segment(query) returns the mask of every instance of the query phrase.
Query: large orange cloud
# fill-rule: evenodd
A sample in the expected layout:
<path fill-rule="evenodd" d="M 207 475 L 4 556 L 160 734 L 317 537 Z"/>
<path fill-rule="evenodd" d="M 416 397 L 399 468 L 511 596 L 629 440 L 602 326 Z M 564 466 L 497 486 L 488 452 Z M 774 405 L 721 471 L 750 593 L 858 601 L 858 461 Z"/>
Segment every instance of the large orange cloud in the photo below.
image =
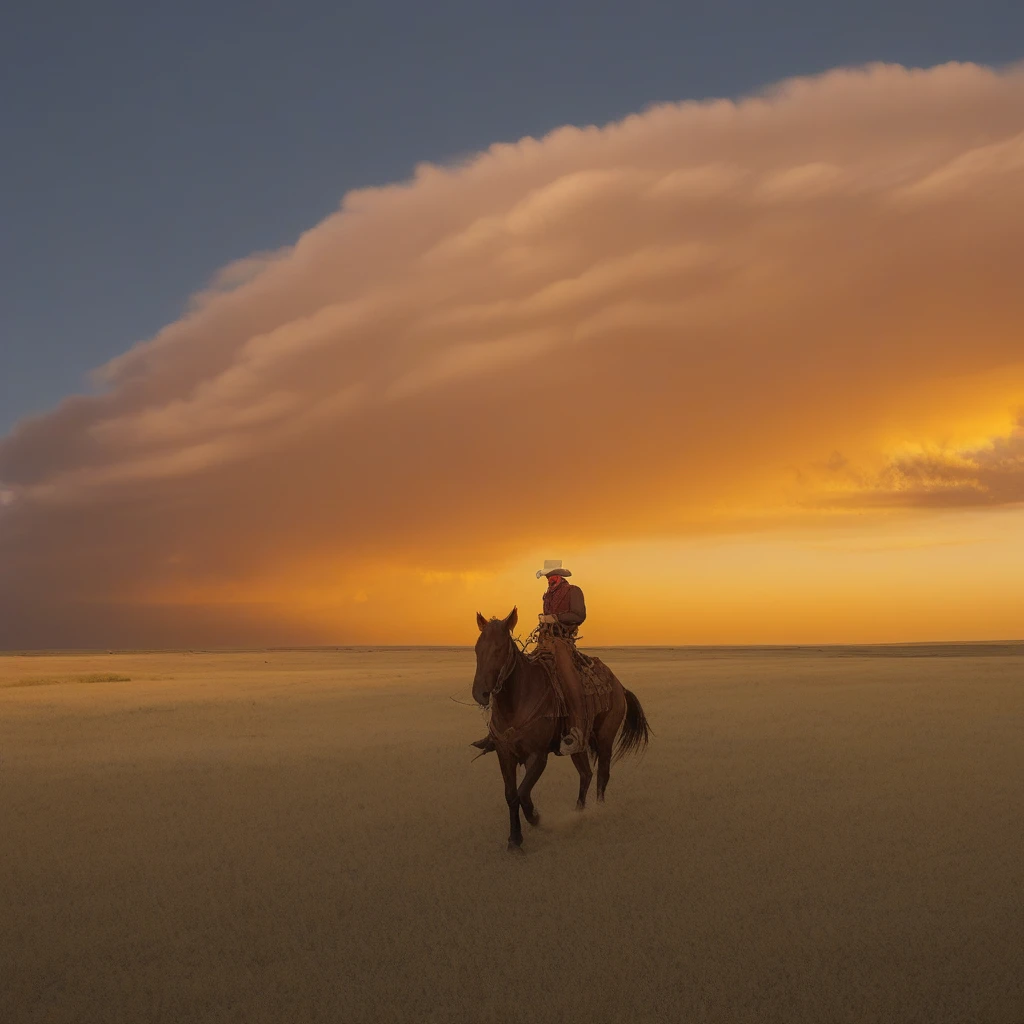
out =
<path fill-rule="evenodd" d="M 778 521 L 837 505 L 827 469 L 854 464 L 877 505 L 878 478 L 905 444 L 980 445 L 978 434 L 1007 434 L 1024 395 L 1024 71 L 948 65 L 923 72 L 882 65 L 790 81 L 750 99 L 661 106 L 600 129 L 563 128 L 542 139 L 497 146 L 456 167 L 421 166 L 409 183 L 350 193 L 339 211 L 283 251 L 251 257 L 225 270 L 184 317 L 100 370 L 102 394 L 71 397 L 49 414 L 25 421 L 0 444 L 0 644 L 21 646 L 86 642 L 102 626 L 102 643 L 187 642 L 194 636 L 266 637 L 264 603 L 330 579 L 358 580 L 365 571 L 432 572 L 463 564 L 491 567 L 542 541 L 579 545 Z"/>

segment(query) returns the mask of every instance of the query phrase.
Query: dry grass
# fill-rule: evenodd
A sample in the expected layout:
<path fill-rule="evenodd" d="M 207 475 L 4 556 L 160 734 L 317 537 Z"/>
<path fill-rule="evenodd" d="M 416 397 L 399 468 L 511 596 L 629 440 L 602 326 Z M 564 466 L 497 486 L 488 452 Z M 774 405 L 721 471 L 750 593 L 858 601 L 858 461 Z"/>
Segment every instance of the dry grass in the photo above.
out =
<path fill-rule="evenodd" d="M 1024 1019 L 1024 915 L 1020 809 L 1024 806 L 1023 659 L 1011 653 L 915 658 L 623 650 L 604 656 L 642 700 L 656 734 L 646 758 L 616 766 L 605 806 L 574 814 L 575 772 L 558 758 L 536 789 L 543 825 L 526 833 L 527 856 L 505 854 L 507 820 L 494 756 L 469 765 L 481 718 L 446 698 L 467 695 L 473 664 L 467 652 L 258 653 L 0 658 L 0 1018 L 7 1024 L 147 1024 L 299 1022 L 708 1022 L 1018 1024 Z M 34 672 L 67 685 L 8 686 Z M 76 681 L 100 675 L 134 680 L 79 686 Z"/>
<path fill-rule="evenodd" d="M 131 682 L 131 677 L 112 673 L 93 673 L 84 675 L 70 676 L 31 676 L 0 682 L 0 688 L 10 688 L 40 686 L 84 684 L 119 682 Z"/>

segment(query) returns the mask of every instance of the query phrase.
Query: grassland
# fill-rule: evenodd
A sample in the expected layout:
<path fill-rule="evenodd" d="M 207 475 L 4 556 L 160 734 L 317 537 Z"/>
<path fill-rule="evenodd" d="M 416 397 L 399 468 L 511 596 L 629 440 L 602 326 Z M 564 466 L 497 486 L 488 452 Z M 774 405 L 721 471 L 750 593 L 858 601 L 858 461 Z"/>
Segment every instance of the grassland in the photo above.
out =
<path fill-rule="evenodd" d="M 615 766 L 606 804 L 574 813 L 575 772 L 556 758 L 535 791 L 543 824 L 527 832 L 525 857 L 505 853 L 507 818 L 494 755 L 470 764 L 481 715 L 447 698 L 468 699 L 472 652 L 433 650 L 114 654 L 0 658 L 0 1018 L 7 1024 L 261 1024 L 265 1022 L 677 1022 L 824 1024 L 1020 1024 L 1024 1019 L 1024 655 L 1009 647 L 725 651 L 609 650 L 601 654 L 642 701 L 656 735 L 645 758 Z"/>

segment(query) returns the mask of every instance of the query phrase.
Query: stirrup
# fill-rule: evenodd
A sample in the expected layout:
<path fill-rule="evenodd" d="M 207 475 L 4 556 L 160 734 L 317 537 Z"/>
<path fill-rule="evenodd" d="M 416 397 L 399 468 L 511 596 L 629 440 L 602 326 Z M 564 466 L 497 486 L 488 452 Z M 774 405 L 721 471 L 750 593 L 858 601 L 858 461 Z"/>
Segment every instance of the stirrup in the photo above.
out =
<path fill-rule="evenodd" d="M 489 752 L 495 750 L 496 748 L 493 738 L 490 735 L 469 744 L 485 752 Z"/>
<path fill-rule="evenodd" d="M 583 741 L 581 730 L 577 727 L 573 727 L 561 740 L 559 746 L 559 752 L 564 755 L 572 755 L 584 752 L 585 748 Z"/>

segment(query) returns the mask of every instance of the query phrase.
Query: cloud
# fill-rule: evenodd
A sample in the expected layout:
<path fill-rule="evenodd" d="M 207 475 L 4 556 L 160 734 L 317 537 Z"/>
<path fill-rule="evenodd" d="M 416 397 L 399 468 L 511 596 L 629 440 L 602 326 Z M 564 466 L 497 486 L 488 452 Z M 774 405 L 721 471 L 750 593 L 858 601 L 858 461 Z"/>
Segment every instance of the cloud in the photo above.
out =
<path fill-rule="evenodd" d="M 484 570 L 552 536 L 580 545 L 646 535 L 706 531 L 834 499 L 792 492 L 794 466 L 808 477 L 836 451 L 864 469 L 862 504 L 896 491 L 923 506 L 978 486 L 1007 501 L 1020 492 L 976 450 L 963 466 L 891 459 L 901 444 L 927 444 L 1019 406 L 1024 365 L 1024 170 L 1020 135 L 1024 72 L 953 64 L 925 71 L 878 65 L 787 82 L 749 99 L 662 105 L 605 127 L 561 128 L 544 138 L 497 145 L 456 167 L 421 166 L 407 183 L 349 193 L 338 210 L 285 250 L 243 259 L 226 268 L 177 321 L 97 371 L 103 394 L 71 397 L 46 415 L 24 420 L 0 445 L 0 644 L 57 643 L 106 622 L 105 643 L 185 634 L 200 621 L 262 636 L 264 612 L 331 579 L 366 609 L 383 607 L 363 574 L 404 567 L 411 574 Z M 889 461 L 888 491 L 873 475 Z"/>
<path fill-rule="evenodd" d="M 1024 503 L 1024 417 L 1021 417 L 1008 435 L 992 439 L 980 447 L 963 449 L 935 446 L 929 449 L 895 455 L 874 478 L 856 472 L 843 457 L 830 459 L 827 468 L 835 474 L 844 493 L 831 499 L 831 503 L 851 507 L 932 508 L 997 507 Z"/>

